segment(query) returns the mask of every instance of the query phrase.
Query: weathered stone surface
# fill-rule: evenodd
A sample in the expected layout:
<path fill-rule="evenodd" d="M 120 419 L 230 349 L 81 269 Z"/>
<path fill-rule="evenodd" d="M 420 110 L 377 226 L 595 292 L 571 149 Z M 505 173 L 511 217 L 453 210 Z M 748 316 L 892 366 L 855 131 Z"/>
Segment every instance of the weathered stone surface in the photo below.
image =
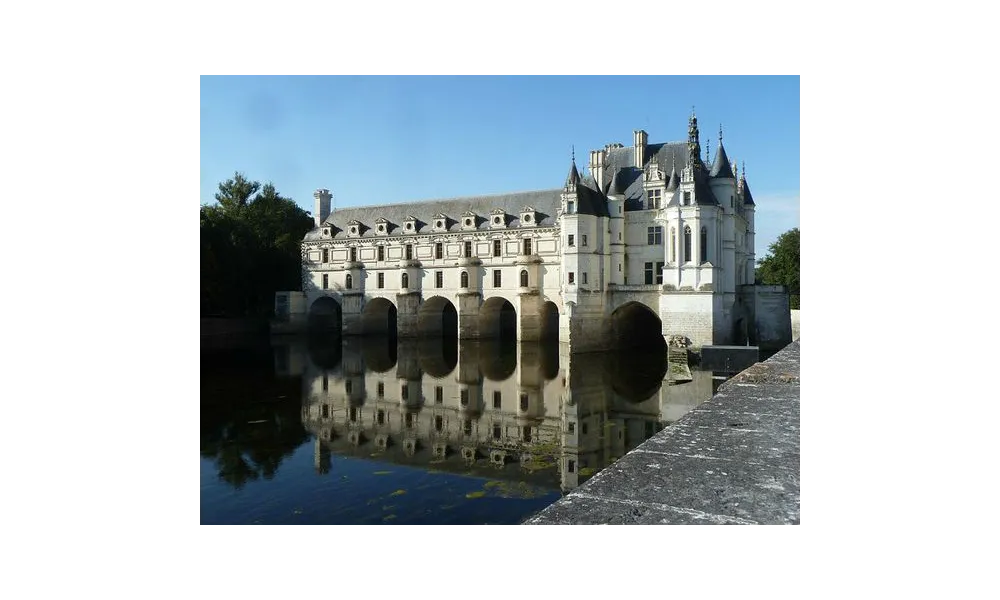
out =
<path fill-rule="evenodd" d="M 798 524 L 799 517 L 799 342 L 793 343 L 764 363 L 758 363 L 724 384 L 716 395 L 600 473 L 579 488 L 528 520 L 528 524 L 636 523 L 703 524 Z"/>

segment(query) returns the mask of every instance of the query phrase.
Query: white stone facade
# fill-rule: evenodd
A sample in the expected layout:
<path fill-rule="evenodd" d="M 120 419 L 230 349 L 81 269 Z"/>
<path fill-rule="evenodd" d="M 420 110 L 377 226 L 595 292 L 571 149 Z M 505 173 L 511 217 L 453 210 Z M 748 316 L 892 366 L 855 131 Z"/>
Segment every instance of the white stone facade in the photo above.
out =
<path fill-rule="evenodd" d="M 754 277 L 754 203 L 744 176 L 731 166 L 721 140 L 712 166 L 701 160 L 696 117 L 690 117 L 688 141 L 648 145 L 646 131 L 635 131 L 633 147 L 611 145 L 590 153 L 589 174 L 581 177 L 574 162 L 562 189 L 394 205 L 358 207 L 329 212 L 330 194 L 326 189 L 315 192 L 317 227 L 302 242 L 303 289 L 278 298 L 289 318 L 304 320 L 324 297 L 333 300 L 345 334 L 366 333 L 369 314 L 395 310 L 395 329 L 403 336 L 433 333 L 442 323 L 440 315 L 454 310 L 459 338 L 496 336 L 496 307 L 513 308 L 518 340 L 535 340 L 550 334 L 581 352 L 615 347 L 613 323 L 641 305 L 659 319 L 662 336 L 685 335 L 694 346 L 744 343 L 753 337 L 752 314 L 742 306 Z"/>

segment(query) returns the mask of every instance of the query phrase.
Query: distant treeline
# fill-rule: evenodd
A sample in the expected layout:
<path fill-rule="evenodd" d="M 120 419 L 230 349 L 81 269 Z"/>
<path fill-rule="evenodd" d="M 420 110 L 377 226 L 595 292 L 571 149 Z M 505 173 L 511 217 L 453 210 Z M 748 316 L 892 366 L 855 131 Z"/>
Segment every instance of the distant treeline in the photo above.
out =
<path fill-rule="evenodd" d="M 299 290 L 301 285 L 301 269 L 300 246 L 303 235 L 313 227 L 313 218 L 290 199 L 282 197 L 271 183 L 264 184 L 246 179 L 244 175 L 237 172 L 233 177 L 219 184 L 219 192 L 215 194 L 216 204 L 200 207 L 201 265 L 201 316 L 252 317 L 267 317 L 273 314 L 274 292 L 284 290 Z"/>
<path fill-rule="evenodd" d="M 783 285 L 787 287 L 790 298 L 790 309 L 800 309 L 800 232 L 798 228 L 794 228 L 778 236 L 777 240 L 769 246 L 768 255 L 758 261 L 756 272 L 756 278 L 758 283 L 773 285 Z"/>

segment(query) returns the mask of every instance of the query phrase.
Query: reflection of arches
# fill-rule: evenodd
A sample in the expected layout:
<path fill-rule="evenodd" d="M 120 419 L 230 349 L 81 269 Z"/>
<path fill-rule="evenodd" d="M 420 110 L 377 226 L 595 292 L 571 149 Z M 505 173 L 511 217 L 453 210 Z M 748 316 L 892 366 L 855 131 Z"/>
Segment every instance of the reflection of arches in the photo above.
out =
<path fill-rule="evenodd" d="M 515 341 L 504 341 L 496 339 L 486 339 L 479 342 L 479 366 L 484 377 L 492 381 L 505 381 L 515 372 L 517 348 Z"/>
<path fill-rule="evenodd" d="M 417 331 L 419 336 L 432 335 L 447 338 L 457 337 L 457 311 L 454 305 L 444 297 L 434 296 L 423 303 L 418 310 L 417 321 Z"/>
<path fill-rule="evenodd" d="M 418 361 L 422 371 L 435 378 L 442 378 L 448 376 L 456 367 L 458 358 L 457 339 L 453 338 L 419 338 L 417 344 Z"/>
<path fill-rule="evenodd" d="M 318 335 L 310 332 L 307 341 L 307 351 L 311 362 L 319 369 L 330 370 L 337 368 L 341 363 L 343 352 L 342 342 L 340 338 Z"/>
<path fill-rule="evenodd" d="M 607 324 L 607 333 L 610 337 L 613 346 L 617 348 L 634 348 L 663 349 L 666 345 L 662 332 L 662 323 L 657 315 L 647 306 L 639 302 L 632 301 L 625 304 L 616 309 L 611 315 Z"/>
<path fill-rule="evenodd" d="M 666 352 L 666 347 L 659 351 L 638 352 L 625 355 L 612 353 L 602 362 L 606 377 L 613 391 L 626 400 L 633 403 L 643 402 L 658 392 L 668 368 Z"/>
<path fill-rule="evenodd" d="M 397 310 L 391 301 L 384 298 L 372 298 L 365 306 L 362 312 L 361 319 L 361 328 L 363 334 L 396 335 L 396 330 Z"/>
<path fill-rule="evenodd" d="M 380 373 L 384 373 L 392 369 L 396 366 L 397 354 L 397 347 L 396 340 L 389 336 L 370 336 L 362 339 L 361 344 L 361 352 L 365 365 L 368 370 Z"/>
<path fill-rule="evenodd" d="M 342 324 L 342 313 L 340 305 L 336 300 L 328 296 L 323 296 L 314 301 L 309 310 L 309 329 L 317 331 L 327 330 L 328 331 L 340 331 Z"/>
<path fill-rule="evenodd" d="M 559 335 L 559 313 L 557 305 L 551 301 L 547 301 L 543 305 L 541 309 L 540 338 L 543 340 L 558 339 Z"/>
<path fill-rule="evenodd" d="M 479 329 L 481 338 L 505 338 L 510 339 L 516 337 L 516 323 L 517 315 L 513 305 L 503 297 L 491 297 L 485 301 L 480 308 Z"/>

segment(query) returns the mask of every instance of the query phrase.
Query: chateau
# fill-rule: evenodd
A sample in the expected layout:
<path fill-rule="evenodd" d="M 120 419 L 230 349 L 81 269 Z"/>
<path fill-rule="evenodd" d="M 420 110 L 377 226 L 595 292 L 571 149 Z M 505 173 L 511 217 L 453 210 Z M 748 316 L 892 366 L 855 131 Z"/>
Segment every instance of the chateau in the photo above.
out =
<path fill-rule="evenodd" d="M 330 210 L 332 197 L 328 189 L 315 191 L 315 227 L 302 241 L 302 291 L 278 293 L 275 314 L 286 323 L 339 328 L 346 334 L 395 333 L 402 337 L 455 332 L 461 338 L 491 338 L 508 331 L 524 342 L 553 336 L 582 352 L 622 346 L 653 330 L 667 340 L 677 335 L 695 347 L 724 344 L 782 345 L 791 339 L 787 296 L 781 287 L 754 286 L 754 202 L 747 180 L 727 155 L 720 127 L 718 149 L 710 165 L 702 159 L 697 117 L 690 116 L 686 141 L 649 144 L 646 131 L 635 130 L 632 147 L 614 143 L 589 153 L 586 176 L 580 174 L 574 156 L 562 187 L 548 190 Z"/>

